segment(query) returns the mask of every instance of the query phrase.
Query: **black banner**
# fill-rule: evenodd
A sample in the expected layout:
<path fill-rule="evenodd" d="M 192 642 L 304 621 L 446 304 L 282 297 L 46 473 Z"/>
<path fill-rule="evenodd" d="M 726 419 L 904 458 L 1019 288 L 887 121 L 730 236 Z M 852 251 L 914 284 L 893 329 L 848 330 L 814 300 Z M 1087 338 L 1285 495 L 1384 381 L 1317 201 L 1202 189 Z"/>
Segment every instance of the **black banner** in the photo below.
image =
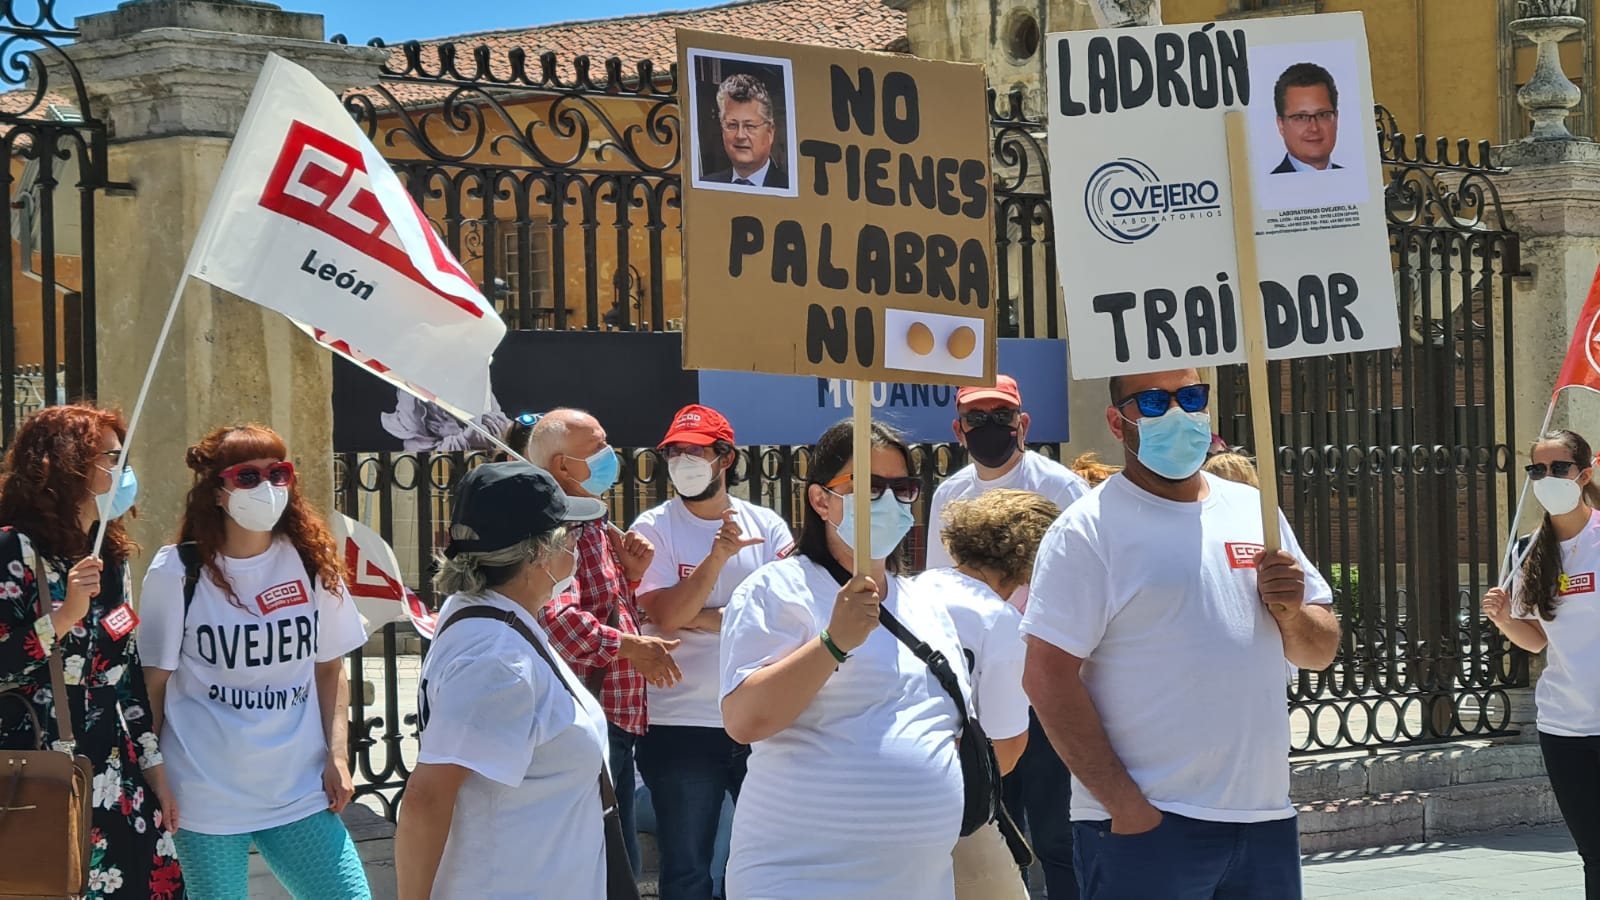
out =
<path fill-rule="evenodd" d="M 616 447 L 654 447 L 666 432 L 673 412 L 698 399 L 698 373 L 683 370 L 680 333 L 616 333 L 577 331 L 511 331 L 496 351 L 490 374 L 496 405 L 479 422 L 498 435 L 519 412 L 543 412 L 556 407 L 575 407 L 592 413 L 606 430 L 609 442 Z M 419 400 L 341 358 L 334 359 L 334 444 L 336 452 L 437 451 L 488 449 L 488 442 L 449 414 Z"/>

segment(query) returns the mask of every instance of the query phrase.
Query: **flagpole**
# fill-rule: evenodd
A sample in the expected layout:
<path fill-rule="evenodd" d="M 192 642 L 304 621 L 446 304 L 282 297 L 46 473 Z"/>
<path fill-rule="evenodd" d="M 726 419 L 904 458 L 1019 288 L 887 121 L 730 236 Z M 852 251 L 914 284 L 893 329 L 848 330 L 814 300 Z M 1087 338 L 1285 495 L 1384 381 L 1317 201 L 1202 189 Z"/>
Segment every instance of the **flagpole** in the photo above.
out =
<path fill-rule="evenodd" d="M 1500 574 L 1499 585 L 1503 590 L 1509 587 L 1513 573 L 1519 568 L 1526 554 L 1512 562 L 1515 555 L 1517 529 L 1532 479 L 1524 478 L 1516 507 L 1509 524 L 1509 531 Z M 1548 430 L 1552 421 L 1556 402 L 1560 392 L 1560 388 L 1553 394 L 1544 419 L 1535 439 L 1540 441 Z"/>
<path fill-rule="evenodd" d="M 132 412 L 113 472 L 120 474 L 134 440 L 148 394 L 189 278 L 189 268 L 186 266 L 177 284 L 160 331 Z M 112 484 L 112 489 L 97 500 L 99 527 L 90 556 L 100 556 L 109 522 L 105 522 L 109 504 L 114 497 L 116 487 L 121 477 Z"/>

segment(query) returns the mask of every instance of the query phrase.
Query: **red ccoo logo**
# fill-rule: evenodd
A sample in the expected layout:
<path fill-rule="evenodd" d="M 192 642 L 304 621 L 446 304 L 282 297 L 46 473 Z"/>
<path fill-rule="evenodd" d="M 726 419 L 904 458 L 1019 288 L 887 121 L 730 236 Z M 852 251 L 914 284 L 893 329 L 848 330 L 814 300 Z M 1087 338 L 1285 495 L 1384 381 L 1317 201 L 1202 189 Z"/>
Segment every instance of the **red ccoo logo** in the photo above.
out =
<path fill-rule="evenodd" d="M 302 581 L 296 580 L 291 582 L 272 587 L 257 595 L 256 602 L 264 614 L 268 614 L 276 610 L 290 606 L 304 604 L 310 600 Z"/>
<path fill-rule="evenodd" d="M 1230 567 L 1236 569 L 1253 569 L 1255 565 L 1255 556 L 1265 548 L 1262 544 L 1242 542 L 1227 542 L 1225 546 Z"/>
<path fill-rule="evenodd" d="M 291 126 L 259 202 L 261 206 L 326 234 L 433 291 L 438 292 L 412 262 L 375 193 L 360 149 L 296 120 Z M 408 195 L 406 199 L 429 246 L 431 261 L 436 268 L 469 284 L 473 281 L 445 249 L 430 225 Z M 441 293 L 450 302 L 480 318 L 484 311 L 468 301 Z"/>

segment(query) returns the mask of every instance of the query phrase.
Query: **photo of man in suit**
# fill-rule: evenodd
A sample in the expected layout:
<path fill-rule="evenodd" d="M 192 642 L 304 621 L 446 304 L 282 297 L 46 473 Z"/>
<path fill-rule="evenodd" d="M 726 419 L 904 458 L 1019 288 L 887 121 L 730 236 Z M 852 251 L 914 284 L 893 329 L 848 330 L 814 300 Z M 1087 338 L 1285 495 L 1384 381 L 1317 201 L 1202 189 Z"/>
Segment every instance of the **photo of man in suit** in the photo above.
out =
<path fill-rule="evenodd" d="M 1338 91 L 1330 72 L 1315 63 L 1301 62 L 1288 67 L 1276 80 L 1274 96 L 1278 130 L 1287 151 L 1282 161 L 1271 173 L 1275 175 L 1341 169 L 1331 158 L 1337 141 L 1338 121 Z"/>
<path fill-rule="evenodd" d="M 723 147 L 732 167 L 704 175 L 703 182 L 741 185 L 787 190 L 789 186 L 787 172 L 771 154 L 777 130 L 772 100 L 767 86 L 753 74 L 739 73 L 722 80 L 715 97 L 717 117 L 721 130 Z"/>

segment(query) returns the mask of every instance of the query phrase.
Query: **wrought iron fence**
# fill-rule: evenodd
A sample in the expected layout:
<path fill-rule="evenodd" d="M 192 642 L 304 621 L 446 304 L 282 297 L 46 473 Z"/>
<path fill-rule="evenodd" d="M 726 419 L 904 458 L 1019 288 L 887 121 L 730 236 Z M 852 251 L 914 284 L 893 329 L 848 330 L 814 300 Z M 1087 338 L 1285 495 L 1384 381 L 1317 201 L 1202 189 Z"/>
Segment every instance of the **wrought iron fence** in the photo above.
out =
<path fill-rule="evenodd" d="M 1281 497 L 1299 539 L 1336 588 L 1344 635 L 1338 661 L 1326 672 L 1300 672 L 1289 690 L 1297 751 L 1411 744 L 1504 733 L 1511 719 L 1506 689 L 1528 684 L 1527 659 L 1482 618 L 1478 600 L 1494 582 L 1514 485 L 1511 351 L 1511 278 L 1520 271 L 1518 239 L 1502 217 L 1488 144 L 1408 138 L 1382 107 L 1376 116 L 1386 174 L 1387 209 L 1404 338 L 1398 349 L 1270 363 L 1269 394 L 1282 400 L 1274 425 Z M 1244 443 L 1250 435 L 1246 373 L 1236 367 L 1219 371 L 1222 431 Z"/>
<path fill-rule="evenodd" d="M 0 441 L 8 444 L 21 417 L 42 405 L 93 396 L 96 377 L 94 334 L 95 262 L 93 234 L 95 195 L 106 187 L 106 125 L 92 113 L 78 70 L 60 48 L 78 38 L 76 29 L 57 20 L 57 0 L 37 0 L 33 3 L 0 5 L 0 182 L 8 199 L 9 215 L 0 216 L 0 395 L 12 400 L 0 405 Z"/>
<path fill-rule="evenodd" d="M 1506 688 L 1527 684 L 1526 660 L 1483 624 L 1475 600 L 1495 564 L 1496 536 L 1511 494 L 1509 327 L 1509 278 L 1518 270 L 1516 237 L 1500 219 L 1485 145 L 1428 146 L 1401 136 L 1391 116 L 1379 110 L 1391 236 L 1411 340 L 1398 350 L 1272 365 L 1272 388 L 1284 403 L 1274 423 L 1286 508 L 1308 552 L 1336 586 L 1338 609 L 1348 626 L 1338 660 L 1326 672 L 1299 672 L 1287 689 L 1299 752 L 1382 747 L 1504 732 L 1508 719 Z M 349 106 L 514 328 L 674 330 L 682 303 L 672 278 L 678 246 L 676 71 L 542 56 L 410 44 L 396 50 L 380 85 L 348 97 Z M 1026 337 L 1061 336 L 1055 263 L 1043 119 L 1018 94 L 990 94 L 1001 334 Z M 393 539 L 411 583 L 431 601 L 430 559 L 442 536 L 450 490 L 480 454 L 341 455 L 337 460 L 338 506 Z M 387 628 L 382 659 L 355 661 L 382 688 L 377 705 L 354 704 L 360 792 L 391 804 L 408 771 L 414 735 L 394 625 Z M 741 447 L 747 482 L 737 492 L 796 521 L 808 451 L 802 447 Z M 621 522 L 667 497 L 661 462 L 651 450 L 625 450 L 624 478 L 610 497 Z M 1246 435 L 1243 371 L 1220 371 L 1219 411 L 1226 434 Z M 915 449 L 926 492 L 966 461 L 960 446 L 940 443 Z"/>

